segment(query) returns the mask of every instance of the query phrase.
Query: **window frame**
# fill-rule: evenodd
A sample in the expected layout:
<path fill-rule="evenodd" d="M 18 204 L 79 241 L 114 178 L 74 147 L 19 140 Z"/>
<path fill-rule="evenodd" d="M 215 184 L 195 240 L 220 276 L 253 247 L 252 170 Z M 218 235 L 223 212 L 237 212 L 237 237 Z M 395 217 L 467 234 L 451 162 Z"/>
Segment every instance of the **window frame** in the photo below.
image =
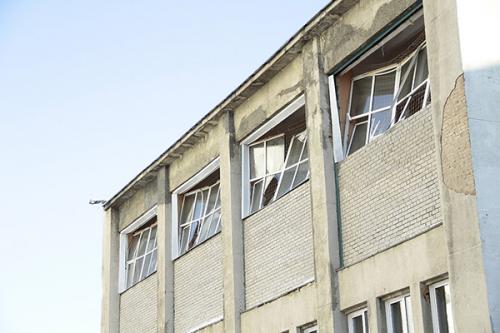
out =
<path fill-rule="evenodd" d="M 406 293 L 395 297 L 389 298 L 384 301 L 385 315 L 387 331 L 389 333 L 393 333 L 394 331 L 392 324 L 392 316 L 391 305 L 393 304 L 400 303 L 400 307 L 402 323 L 403 333 L 414 333 L 413 314 L 412 312 L 411 297 L 409 293 Z M 409 304 L 409 308 L 408 310 L 407 303 L 407 299 Z M 403 313 L 405 314 L 403 317 Z"/>
<path fill-rule="evenodd" d="M 172 261 L 179 257 L 188 252 L 181 253 L 179 247 L 180 236 L 179 233 L 179 197 L 182 195 L 187 193 L 194 187 L 215 171 L 220 168 L 220 157 L 217 157 L 204 167 L 198 172 L 189 179 L 182 184 L 172 192 L 172 222 L 171 226 L 172 238 L 172 242 L 171 246 L 172 250 Z M 221 202 L 221 208 L 222 206 L 222 200 Z M 222 210 L 221 213 L 222 216 Z"/>
<path fill-rule="evenodd" d="M 368 310 L 367 306 L 357 310 L 349 313 L 347 315 L 348 333 L 354 333 L 353 328 L 354 330 L 353 319 L 356 318 L 360 316 L 362 317 L 363 329 L 363 333 L 369 333 L 368 311 Z M 368 331 L 367 329 L 368 326 Z"/>
<path fill-rule="evenodd" d="M 250 146 L 273 128 L 291 115 L 305 105 L 305 98 L 304 94 L 302 94 L 296 98 L 282 110 L 254 131 L 244 139 L 240 143 L 242 163 L 242 178 L 241 191 L 242 197 L 241 208 L 241 215 L 242 219 L 252 214 L 250 204 L 251 199 L 250 196 Z"/>
<path fill-rule="evenodd" d="M 450 280 L 446 279 L 438 282 L 433 283 L 429 286 L 429 290 L 431 309 L 432 325 L 433 329 L 433 333 L 448 333 L 446 332 L 441 332 L 439 324 L 439 318 L 437 310 L 437 300 L 436 289 L 441 287 L 448 288 L 448 292 L 449 292 L 451 296 L 449 281 Z M 454 328 L 453 317 L 453 310 L 450 303 L 450 309 L 447 308 L 447 324 L 450 329 L 450 325 L 452 329 L 447 331 L 451 333 L 455 332 Z"/>
<path fill-rule="evenodd" d="M 137 232 L 140 228 L 149 222 L 154 218 L 157 217 L 157 205 L 155 205 L 136 219 L 120 232 L 119 237 L 119 275 L 118 288 L 119 293 L 122 293 L 128 289 L 134 286 L 127 287 L 127 263 L 128 247 L 129 243 L 128 239 L 130 234 Z M 155 238 L 158 239 L 158 231 Z M 158 225 L 158 220 L 155 224 Z M 143 280 L 139 280 L 136 284 L 141 281 Z M 158 244 L 158 241 L 155 242 Z"/>
<path fill-rule="evenodd" d="M 391 119 L 388 130 L 406 117 L 402 117 L 404 113 L 396 120 L 397 106 L 425 85 L 425 90 L 421 110 L 426 107 L 427 100 L 430 92 L 429 73 L 427 73 L 426 79 L 414 87 L 417 70 L 419 53 L 423 50 L 427 53 L 427 44 L 424 40 L 414 51 L 399 62 L 388 65 L 356 76 L 352 78 L 350 84 L 349 101 L 346 115 L 344 131 L 344 147 L 343 156 L 347 156 L 351 154 L 351 148 L 354 137 L 356 126 L 363 123 L 367 124 L 366 136 L 364 146 L 373 140 L 385 133 L 385 131 L 376 135 L 372 135 L 371 131 L 372 119 L 373 115 L 382 112 L 391 111 Z M 393 95 L 391 105 L 373 110 L 372 111 L 374 97 L 376 78 L 380 76 L 395 72 Z M 370 77 L 371 85 L 369 99 L 368 111 L 357 115 L 351 116 L 354 88 L 354 82 Z M 410 92 L 404 96 L 400 96 L 401 86 L 402 79 L 408 79 L 406 73 L 402 73 L 403 68 L 407 63 L 412 72 L 408 72 L 408 75 L 412 75 L 411 79 Z M 351 122 L 355 122 L 353 131 L 350 134 Z M 403 111 L 405 111 L 411 98 L 409 98 Z"/>

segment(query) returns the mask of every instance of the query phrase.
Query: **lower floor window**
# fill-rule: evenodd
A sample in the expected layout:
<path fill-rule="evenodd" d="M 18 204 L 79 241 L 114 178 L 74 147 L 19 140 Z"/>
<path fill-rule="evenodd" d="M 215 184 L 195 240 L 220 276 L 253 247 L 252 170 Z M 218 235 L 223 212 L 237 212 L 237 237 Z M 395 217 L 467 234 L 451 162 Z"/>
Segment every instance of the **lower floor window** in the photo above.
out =
<path fill-rule="evenodd" d="M 386 320 L 387 327 L 388 333 L 413 333 L 412 313 L 411 304 L 411 300 L 409 295 L 404 295 L 406 296 L 401 296 L 390 299 L 385 302 Z"/>
<path fill-rule="evenodd" d="M 433 326 L 433 333 L 453 333 L 454 331 L 452 316 L 451 302 L 450 295 L 450 290 L 449 286 L 448 281 L 441 281 L 430 286 L 429 289 L 431 301 L 431 306 Z"/>
<path fill-rule="evenodd" d="M 368 321 L 368 311 L 365 307 L 365 309 L 359 310 L 351 313 L 347 315 L 348 323 L 348 332 L 351 333 L 367 333 L 369 332 Z"/>

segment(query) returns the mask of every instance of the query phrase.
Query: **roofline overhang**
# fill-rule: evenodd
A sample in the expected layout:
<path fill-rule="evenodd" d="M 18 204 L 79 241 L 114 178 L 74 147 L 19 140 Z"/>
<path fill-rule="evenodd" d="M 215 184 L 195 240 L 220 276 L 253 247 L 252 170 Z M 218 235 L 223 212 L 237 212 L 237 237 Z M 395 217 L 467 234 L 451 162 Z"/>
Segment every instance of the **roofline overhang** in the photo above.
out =
<path fill-rule="evenodd" d="M 225 98 L 193 126 L 178 140 L 106 202 L 102 207 L 106 210 L 128 198 L 138 189 L 153 179 L 156 175 L 159 169 L 169 164 L 180 156 L 183 152 L 191 147 L 193 139 L 204 135 L 207 129 L 216 125 L 218 119 L 224 112 L 235 109 L 242 104 L 262 86 L 271 80 L 276 74 L 293 60 L 302 50 L 303 45 L 322 32 L 336 21 L 360 0 L 333 0 L 316 14 L 265 62 Z"/>

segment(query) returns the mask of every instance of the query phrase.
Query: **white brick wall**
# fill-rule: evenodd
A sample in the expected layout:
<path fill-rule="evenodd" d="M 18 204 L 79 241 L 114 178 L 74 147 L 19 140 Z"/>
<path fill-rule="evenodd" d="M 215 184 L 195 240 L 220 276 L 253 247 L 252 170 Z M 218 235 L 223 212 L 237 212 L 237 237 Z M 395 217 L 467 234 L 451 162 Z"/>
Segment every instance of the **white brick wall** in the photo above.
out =
<path fill-rule="evenodd" d="M 223 254 L 221 234 L 219 234 L 201 244 L 188 252 L 176 260 L 174 264 L 174 279 L 175 329 L 175 333 L 184 333 L 213 319 L 223 315 Z"/>
<path fill-rule="evenodd" d="M 352 264 L 423 232 L 441 222 L 439 185 L 430 108 L 420 112 L 396 125 L 392 129 L 339 164 L 339 184 L 344 266 Z"/>
<path fill-rule="evenodd" d="M 144 333 L 156 333 L 157 325 L 157 274 L 155 273 L 122 293 L 120 297 L 120 333 L 135 333 L 139 332 Z"/>
<path fill-rule="evenodd" d="M 275 202 L 244 220 L 245 279 L 246 308 L 248 309 L 273 299 L 300 286 L 306 281 L 314 278 L 314 259 L 312 233 L 311 206 L 308 181 Z"/>

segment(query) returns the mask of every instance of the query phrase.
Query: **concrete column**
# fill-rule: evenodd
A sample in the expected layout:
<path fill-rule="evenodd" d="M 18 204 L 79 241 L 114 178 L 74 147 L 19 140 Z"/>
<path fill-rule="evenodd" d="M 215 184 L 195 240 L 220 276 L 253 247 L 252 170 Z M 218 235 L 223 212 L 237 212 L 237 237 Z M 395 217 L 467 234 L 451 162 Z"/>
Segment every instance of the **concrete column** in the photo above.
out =
<path fill-rule="evenodd" d="M 463 55 L 461 51 L 462 35 L 459 29 L 468 29 L 460 23 L 457 14 L 457 3 L 464 4 L 461 0 L 423 0 L 431 88 L 433 121 L 437 151 L 436 157 L 441 183 L 441 193 L 445 233 L 448 250 L 448 267 L 455 332 L 491 332 L 490 312 L 488 306 L 488 301 L 479 222 L 477 206 L 477 195 L 474 179 L 475 170 L 473 170 L 469 121 L 471 109 L 467 104 L 464 76 Z M 474 6 L 481 10 L 481 15 L 487 14 L 488 10 L 475 1 Z M 489 155 L 492 164 L 498 164 L 498 160 Z M 498 189 L 498 178 L 490 183 Z M 485 19 L 481 17 L 477 23 Z M 496 105 L 495 112 L 499 109 Z"/>
<path fill-rule="evenodd" d="M 336 202 L 336 187 L 334 178 L 334 162 L 331 123 L 328 98 L 328 86 L 327 77 L 324 73 L 321 55 L 319 37 L 314 37 L 303 49 L 304 82 L 309 154 L 312 212 L 315 265 L 315 275 L 317 291 L 318 317 L 318 324 L 321 332 L 346 332 L 345 318 L 340 311 L 339 306 L 337 270 L 340 266 Z"/>
<path fill-rule="evenodd" d="M 237 333 L 241 331 L 240 313 L 244 310 L 245 303 L 244 299 L 243 232 L 241 216 L 241 161 L 238 144 L 235 141 L 233 111 L 227 111 L 221 118 L 222 126 L 220 126 L 221 130 L 220 162 L 221 188 L 222 234 L 224 254 L 224 331 Z"/>
<path fill-rule="evenodd" d="M 119 263 L 119 243 L 118 220 L 118 212 L 112 207 L 104 211 L 105 216 L 103 232 L 102 271 L 102 290 L 101 333 L 119 333 L 119 302 L 118 285 Z"/>
<path fill-rule="evenodd" d="M 426 317 L 424 313 L 425 307 L 424 300 L 422 296 L 422 290 L 420 282 L 414 281 L 410 286 L 410 293 L 411 299 L 412 313 L 414 332 L 432 332 L 432 322 Z"/>
<path fill-rule="evenodd" d="M 384 321 L 382 312 L 380 308 L 381 305 L 379 300 L 374 293 L 368 300 L 367 304 L 368 312 L 369 332 L 380 333 L 385 332 L 385 326 L 383 326 Z"/>
<path fill-rule="evenodd" d="M 158 333 L 174 333 L 174 327 L 173 323 L 174 319 L 174 276 L 172 256 L 171 213 L 171 192 L 169 186 L 169 178 L 168 167 L 165 166 L 160 169 L 157 176 L 157 193 L 158 197 L 157 216 L 157 220 L 158 226 L 157 230 L 158 254 L 158 266 L 157 270 L 158 284 L 158 311 L 157 322 Z"/>

